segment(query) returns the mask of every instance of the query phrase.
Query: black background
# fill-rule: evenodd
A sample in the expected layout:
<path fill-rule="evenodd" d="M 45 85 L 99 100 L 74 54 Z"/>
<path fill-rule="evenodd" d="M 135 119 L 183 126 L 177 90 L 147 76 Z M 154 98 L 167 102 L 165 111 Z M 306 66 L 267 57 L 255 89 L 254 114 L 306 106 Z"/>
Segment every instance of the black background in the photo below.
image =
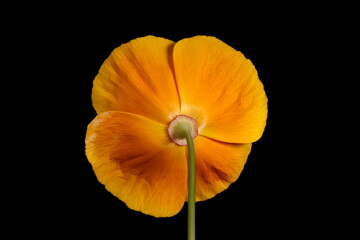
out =
<path fill-rule="evenodd" d="M 57 236 L 86 238 L 99 236 L 98 239 L 186 239 L 187 223 L 186 203 L 179 214 L 170 218 L 155 218 L 129 209 L 98 182 L 85 155 L 85 140 L 86 127 L 96 115 L 91 102 L 92 81 L 101 65 L 114 48 L 135 38 L 148 35 L 163 37 L 174 41 L 197 35 L 213 35 L 241 52 L 254 63 L 268 97 L 268 121 L 262 138 L 254 144 L 244 169 L 239 179 L 226 190 L 209 200 L 197 203 L 197 239 L 253 239 L 273 237 L 283 239 L 292 239 L 296 237 L 320 237 L 344 233 L 341 223 L 347 211 L 343 202 L 337 201 L 339 195 L 346 197 L 347 193 L 339 182 L 340 174 L 336 169 L 341 141 L 331 141 L 339 131 L 329 120 L 329 111 L 334 118 L 344 110 L 340 107 L 333 111 L 338 102 L 331 90 L 335 83 L 328 80 L 336 73 L 330 70 L 334 68 L 333 56 L 326 43 L 335 35 L 334 25 L 337 21 L 330 14 L 320 20 L 316 18 L 318 11 L 306 11 L 306 15 L 289 10 L 276 17 L 270 14 L 261 17 L 256 14 L 246 17 L 238 13 L 224 16 L 222 11 L 207 12 L 195 18 L 188 18 L 187 13 L 162 15 L 148 14 L 138 21 L 139 13 L 127 14 L 125 10 L 99 17 L 96 13 L 78 9 L 73 12 L 56 15 L 57 20 L 48 25 L 44 24 L 52 12 L 34 22 L 23 24 L 33 35 L 20 31 L 18 47 L 31 67 L 24 67 L 26 74 L 31 75 L 33 80 L 25 82 L 22 89 L 27 95 L 22 108 L 31 109 L 31 117 L 25 124 L 23 120 L 20 125 L 29 131 L 26 135 L 27 144 L 15 153 L 23 152 L 30 157 L 24 158 L 20 164 L 23 169 L 19 171 L 21 191 L 11 188 L 14 198 L 8 222 L 12 225 L 21 226 L 28 235 L 50 237 Z M 39 88 L 39 94 L 28 91 L 28 87 Z M 348 224 L 345 229 L 353 229 Z M 42 37 L 35 38 L 36 33 Z"/>

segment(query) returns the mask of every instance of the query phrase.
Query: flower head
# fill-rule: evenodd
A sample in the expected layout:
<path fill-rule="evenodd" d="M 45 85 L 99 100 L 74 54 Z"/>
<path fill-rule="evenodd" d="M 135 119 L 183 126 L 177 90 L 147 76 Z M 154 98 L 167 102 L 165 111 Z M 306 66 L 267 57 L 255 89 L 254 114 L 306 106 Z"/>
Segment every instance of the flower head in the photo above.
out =
<path fill-rule="evenodd" d="M 187 147 L 177 129 L 184 126 L 190 128 L 196 151 L 196 200 L 200 201 L 208 199 L 228 188 L 230 184 L 237 180 L 243 168 L 251 149 L 252 143 L 260 138 L 264 130 L 267 116 L 267 99 L 263 86 L 252 63 L 240 52 L 227 45 L 215 37 L 199 36 L 183 39 L 177 42 L 153 36 L 148 36 L 135 39 L 115 49 L 105 61 L 94 80 L 92 99 L 97 115 L 88 126 L 86 137 L 86 154 L 99 181 L 114 195 L 127 204 L 129 208 L 158 217 L 172 216 L 179 212 L 187 198 Z"/>

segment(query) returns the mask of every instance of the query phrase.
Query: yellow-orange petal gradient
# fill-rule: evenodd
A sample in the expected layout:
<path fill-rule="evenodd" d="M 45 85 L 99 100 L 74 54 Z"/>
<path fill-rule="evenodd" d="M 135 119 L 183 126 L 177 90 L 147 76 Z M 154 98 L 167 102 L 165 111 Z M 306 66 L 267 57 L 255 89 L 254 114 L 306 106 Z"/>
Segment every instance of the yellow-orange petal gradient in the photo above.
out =
<path fill-rule="evenodd" d="M 240 175 L 246 162 L 251 149 L 252 144 L 233 144 L 216 141 L 199 135 L 195 140 L 196 172 L 196 200 L 199 201 L 205 200 L 211 198 L 228 188 L 230 184 L 236 181 Z"/>
<path fill-rule="evenodd" d="M 88 126 L 86 138 L 86 154 L 90 162 L 99 181 L 104 184 L 107 190 L 124 202 L 130 208 L 157 217 L 168 217 L 177 214 L 181 209 L 187 197 L 187 168 L 186 151 L 184 146 L 180 147 L 173 143 L 170 143 L 167 134 L 167 126 L 141 116 L 135 114 L 123 112 L 110 111 L 98 114 L 95 118 Z"/>
<path fill-rule="evenodd" d="M 173 55 L 175 73 L 181 104 L 181 113 L 185 115 L 191 116 L 196 119 L 199 126 L 199 134 L 214 139 L 224 142 L 235 143 L 250 143 L 259 139 L 264 131 L 267 115 L 267 99 L 262 82 L 259 80 L 257 72 L 251 61 L 245 58 L 243 54 L 214 37 L 202 36 L 197 36 L 181 40 L 175 44 Z"/>
<path fill-rule="evenodd" d="M 179 114 L 179 98 L 173 73 L 172 58 L 172 54 L 174 43 L 170 40 L 153 36 L 147 36 L 135 39 L 115 49 L 104 62 L 94 80 L 92 95 L 93 105 L 97 113 L 108 111 L 124 111 L 138 114 L 163 123 L 167 123 L 174 117 Z"/>

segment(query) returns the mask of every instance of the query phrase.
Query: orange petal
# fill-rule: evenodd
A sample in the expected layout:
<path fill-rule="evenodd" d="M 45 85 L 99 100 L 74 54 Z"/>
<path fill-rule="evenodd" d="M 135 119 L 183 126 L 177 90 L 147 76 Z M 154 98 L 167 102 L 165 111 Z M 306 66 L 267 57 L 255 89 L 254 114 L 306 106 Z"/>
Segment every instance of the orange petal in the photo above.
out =
<path fill-rule="evenodd" d="M 172 58 L 173 42 L 167 39 L 151 36 L 150 36 L 135 39 L 115 49 L 105 61 L 101 67 L 98 74 L 95 78 L 92 95 L 93 104 L 97 113 L 113 110 L 118 111 L 124 111 L 138 114 L 163 123 L 167 123 L 175 116 L 179 114 L 179 99 L 173 74 Z"/>
<path fill-rule="evenodd" d="M 259 139 L 263 133 L 266 122 L 267 114 L 267 98 L 264 91 L 263 85 L 259 79 L 255 68 L 250 60 L 246 59 L 242 53 L 232 48 L 214 37 L 198 36 L 192 38 L 184 39 L 176 43 L 173 54 L 175 74 L 181 102 L 181 113 L 192 117 L 196 119 L 199 127 L 199 134 L 224 142 L 237 143 L 250 143 Z"/>
<path fill-rule="evenodd" d="M 169 142 L 167 134 L 167 126 L 134 114 L 114 111 L 101 113 L 89 124 L 86 137 L 86 154 L 90 162 L 99 181 L 105 185 L 106 189 L 121 200 L 126 203 L 129 208 L 151 215 L 158 217 L 164 217 L 173 216 L 181 210 L 187 195 L 187 171 L 186 152 L 185 147 L 181 147 Z"/>
<path fill-rule="evenodd" d="M 227 189 L 229 185 L 237 180 L 243 169 L 251 149 L 252 144 L 233 144 L 216 141 L 202 136 L 195 137 L 196 178 L 196 200 L 199 201 L 205 200 L 213 197 L 217 194 Z"/>

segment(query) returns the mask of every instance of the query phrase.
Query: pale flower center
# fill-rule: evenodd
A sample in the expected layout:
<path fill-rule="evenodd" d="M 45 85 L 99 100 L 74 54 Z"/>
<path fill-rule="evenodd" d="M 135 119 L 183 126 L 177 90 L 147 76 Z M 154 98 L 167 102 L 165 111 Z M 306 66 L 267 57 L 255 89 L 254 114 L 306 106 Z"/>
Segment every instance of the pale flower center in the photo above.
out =
<path fill-rule="evenodd" d="M 187 143 L 186 136 L 190 134 L 193 139 L 198 135 L 198 129 L 197 125 L 196 120 L 188 116 L 184 115 L 177 115 L 171 122 L 169 126 L 168 131 L 170 137 L 173 142 L 179 145 L 187 145 Z"/>

